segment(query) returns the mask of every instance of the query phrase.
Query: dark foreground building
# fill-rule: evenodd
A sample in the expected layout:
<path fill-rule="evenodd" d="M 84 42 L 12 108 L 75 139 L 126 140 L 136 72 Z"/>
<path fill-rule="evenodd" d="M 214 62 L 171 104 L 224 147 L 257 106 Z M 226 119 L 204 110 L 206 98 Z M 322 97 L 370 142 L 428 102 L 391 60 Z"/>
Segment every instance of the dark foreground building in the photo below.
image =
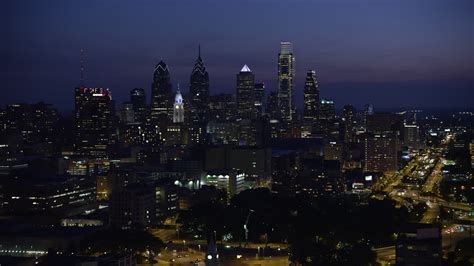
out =
<path fill-rule="evenodd" d="M 434 265 L 441 265 L 442 261 L 441 229 L 437 226 L 426 224 L 409 224 L 403 231 L 399 233 L 396 246 L 396 265 L 401 266 Z"/>

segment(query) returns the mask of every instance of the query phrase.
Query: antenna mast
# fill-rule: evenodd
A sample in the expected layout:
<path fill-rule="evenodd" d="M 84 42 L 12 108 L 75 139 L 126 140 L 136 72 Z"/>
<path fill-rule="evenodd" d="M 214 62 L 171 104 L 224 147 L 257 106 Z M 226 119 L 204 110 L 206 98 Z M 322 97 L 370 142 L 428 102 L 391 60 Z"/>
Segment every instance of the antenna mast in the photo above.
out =
<path fill-rule="evenodd" d="M 82 47 L 80 50 L 80 87 L 84 87 L 84 50 Z"/>

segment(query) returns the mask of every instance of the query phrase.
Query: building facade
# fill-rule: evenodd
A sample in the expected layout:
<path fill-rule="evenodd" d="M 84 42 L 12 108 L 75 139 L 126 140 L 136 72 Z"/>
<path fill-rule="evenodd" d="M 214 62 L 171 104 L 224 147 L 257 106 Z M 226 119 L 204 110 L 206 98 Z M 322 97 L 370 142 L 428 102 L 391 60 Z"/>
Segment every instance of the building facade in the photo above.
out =
<path fill-rule="evenodd" d="M 126 229 L 137 228 L 150 226 L 154 224 L 156 215 L 155 214 L 155 191 L 154 187 L 128 187 L 111 194 L 109 202 L 109 220 L 110 226 L 117 228 Z"/>
<path fill-rule="evenodd" d="M 179 89 L 178 87 L 177 93 L 176 91 L 174 106 L 173 109 L 173 123 L 183 123 L 184 121 L 184 112 L 185 114 L 184 107 L 183 98 Z"/>
<path fill-rule="evenodd" d="M 383 133 L 368 133 L 365 140 L 365 166 L 364 170 L 367 172 L 392 172 L 398 170 L 398 136 L 392 132 L 387 132 Z"/>
<path fill-rule="evenodd" d="M 228 203 L 232 197 L 245 189 L 244 184 L 245 180 L 245 176 L 244 172 L 233 169 L 218 169 L 214 170 L 209 170 L 201 184 L 207 185 L 214 186 L 227 192 Z"/>
<path fill-rule="evenodd" d="M 282 121 L 287 122 L 291 121 L 293 118 L 295 113 L 294 96 L 294 81 L 295 71 L 294 66 L 295 62 L 295 58 L 293 54 L 293 48 L 291 42 L 281 42 L 280 47 L 280 52 L 278 56 L 278 104 L 280 108 L 281 112 L 281 117 Z"/>
<path fill-rule="evenodd" d="M 254 101 L 255 77 L 248 66 L 244 65 L 241 70 L 236 77 L 236 88 L 237 110 L 239 118 L 244 119 L 249 119 L 253 117 L 254 113 Z"/>
<path fill-rule="evenodd" d="M 146 94 L 144 89 L 140 88 L 135 88 L 130 91 L 130 101 L 133 107 L 134 114 L 135 116 L 134 121 L 137 122 L 144 123 L 146 119 L 147 113 Z"/>
<path fill-rule="evenodd" d="M 199 46 L 199 54 L 191 74 L 190 80 L 191 114 L 193 121 L 207 121 L 209 118 L 209 76 L 201 57 L 201 52 Z"/>
<path fill-rule="evenodd" d="M 52 176 L 52 178 L 39 178 L 32 180 L 14 180 L 3 185 L 3 189 L 2 193 L 6 204 L 4 204 L 5 210 L 10 213 L 23 214 L 48 214 L 52 213 L 71 214 L 75 214 L 83 212 L 86 208 L 93 208 L 96 201 L 96 183 L 91 178 L 85 177 L 60 177 Z"/>
<path fill-rule="evenodd" d="M 306 121 L 313 122 L 317 119 L 319 110 L 320 100 L 319 86 L 317 81 L 316 72 L 313 70 L 309 70 L 306 76 L 304 92 L 304 105 L 303 116 Z"/>
<path fill-rule="evenodd" d="M 81 155 L 96 157 L 107 157 L 112 129 L 113 108 L 112 95 L 108 89 L 79 87 L 75 89 L 75 123 L 76 139 L 75 148 L 77 153 Z"/>
<path fill-rule="evenodd" d="M 343 109 L 344 130 L 344 140 L 347 144 L 354 141 L 354 131 L 356 120 L 356 110 L 354 106 L 350 105 L 345 105 Z"/>
<path fill-rule="evenodd" d="M 168 67 L 165 62 L 161 61 L 156 65 L 154 70 L 152 86 L 151 101 L 151 106 L 150 114 L 152 123 L 156 125 L 159 121 L 169 121 L 172 116 L 172 87 L 170 77 L 170 73 Z"/>
<path fill-rule="evenodd" d="M 255 113 L 255 117 L 257 117 L 261 116 L 264 110 L 264 104 L 265 88 L 265 84 L 263 83 L 255 83 L 254 92 L 254 103 Z"/>

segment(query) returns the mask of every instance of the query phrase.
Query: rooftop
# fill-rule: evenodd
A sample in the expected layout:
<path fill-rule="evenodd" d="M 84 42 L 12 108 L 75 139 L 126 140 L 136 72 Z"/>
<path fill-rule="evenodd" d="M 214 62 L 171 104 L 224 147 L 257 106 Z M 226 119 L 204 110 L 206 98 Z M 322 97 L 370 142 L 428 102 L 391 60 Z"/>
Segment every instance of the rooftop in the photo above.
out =
<path fill-rule="evenodd" d="M 242 68 L 240 72 L 251 72 L 250 68 L 245 64 Z"/>

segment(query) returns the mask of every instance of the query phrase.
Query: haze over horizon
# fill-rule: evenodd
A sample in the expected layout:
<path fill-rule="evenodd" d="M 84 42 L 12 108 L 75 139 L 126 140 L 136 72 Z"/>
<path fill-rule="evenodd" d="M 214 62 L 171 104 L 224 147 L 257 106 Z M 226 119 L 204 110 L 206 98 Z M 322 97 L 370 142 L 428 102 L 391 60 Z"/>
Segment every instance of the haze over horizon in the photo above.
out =
<path fill-rule="evenodd" d="M 198 44 L 202 45 L 202 56 L 210 77 L 210 93 L 235 93 L 235 76 L 246 63 L 255 74 L 257 82 L 266 82 L 266 93 L 277 90 L 277 59 L 280 41 L 291 41 L 294 47 L 296 62 L 296 101 L 300 107 L 306 70 L 313 69 L 317 71 L 322 97 L 334 99 L 338 108 L 348 103 L 360 107 L 370 102 L 377 108 L 406 107 L 433 108 L 471 108 L 474 95 L 474 16 L 474 1 L 428 1 L 396 1 L 292 1 L 291 6 L 282 1 L 255 1 L 221 2 L 213 1 L 182 1 L 178 2 L 152 1 L 129 2 L 123 1 L 49 1 L 48 5 L 35 1 L 10 1 L 0 12 L 7 25 L 1 32 L 7 39 L 0 44 L 3 64 L 1 69 L 2 91 L 8 91 L 0 101 L 0 105 L 21 102 L 43 101 L 54 104 L 63 109 L 72 109 L 74 88 L 79 82 L 79 49 L 84 48 L 86 52 L 86 86 L 110 88 L 117 103 L 128 100 L 129 89 L 140 87 L 146 89 L 148 101 L 154 66 L 162 59 L 169 65 L 174 89 L 179 82 L 182 91 L 188 92 L 189 76 L 197 56 Z M 281 15 L 284 11 L 294 19 L 288 20 Z"/>

